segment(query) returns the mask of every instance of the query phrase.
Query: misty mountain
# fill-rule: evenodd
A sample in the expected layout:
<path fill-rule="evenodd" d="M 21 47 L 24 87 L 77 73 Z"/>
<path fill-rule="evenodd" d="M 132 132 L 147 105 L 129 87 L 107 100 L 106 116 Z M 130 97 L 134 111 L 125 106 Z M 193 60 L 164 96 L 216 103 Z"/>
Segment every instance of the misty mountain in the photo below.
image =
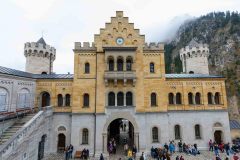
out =
<path fill-rule="evenodd" d="M 188 20 L 181 24 L 177 30 L 175 35 L 172 40 L 168 42 L 165 46 L 166 72 L 169 73 L 178 73 L 182 72 L 182 66 L 179 55 L 179 50 L 186 45 L 193 39 L 197 40 L 196 41 L 209 44 L 210 55 L 208 61 L 209 59 L 209 64 L 210 74 L 217 74 L 225 76 L 227 78 L 226 82 L 228 98 L 228 102 L 230 107 L 230 115 L 234 115 L 237 111 L 231 111 L 240 106 L 240 14 L 237 12 L 232 12 L 229 11 L 225 12 L 212 12 L 197 18 L 193 18 Z"/>

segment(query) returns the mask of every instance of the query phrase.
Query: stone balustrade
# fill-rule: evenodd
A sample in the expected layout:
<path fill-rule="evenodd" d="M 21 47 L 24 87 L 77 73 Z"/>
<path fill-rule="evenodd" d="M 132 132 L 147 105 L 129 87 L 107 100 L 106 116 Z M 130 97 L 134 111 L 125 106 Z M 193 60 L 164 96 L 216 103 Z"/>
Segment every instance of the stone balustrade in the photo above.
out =
<path fill-rule="evenodd" d="M 43 122 L 45 118 L 51 116 L 53 112 L 51 106 L 47 106 L 49 107 L 46 107 L 42 110 L 37 113 L 33 118 L 23 125 L 21 129 L 20 129 L 6 142 L 2 145 L 0 147 L 0 159 L 6 159 L 9 155 L 10 154 L 14 152 L 14 151 L 23 141 L 25 139 L 35 130 L 39 127 L 39 125 Z"/>

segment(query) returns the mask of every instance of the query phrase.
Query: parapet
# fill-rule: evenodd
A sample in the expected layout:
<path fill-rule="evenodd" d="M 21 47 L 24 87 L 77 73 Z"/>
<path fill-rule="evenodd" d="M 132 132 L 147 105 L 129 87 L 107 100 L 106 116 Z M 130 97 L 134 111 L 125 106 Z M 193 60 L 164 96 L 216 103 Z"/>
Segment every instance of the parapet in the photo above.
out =
<path fill-rule="evenodd" d="M 92 50 L 96 50 L 96 48 L 94 43 L 93 41 L 90 46 L 90 43 L 91 42 L 82 42 L 84 43 L 79 42 L 75 42 L 74 50 L 85 50 L 83 51 Z"/>
<path fill-rule="evenodd" d="M 154 51 L 159 50 L 164 50 L 164 44 L 159 42 L 158 43 L 152 42 L 148 43 L 150 44 L 146 43 L 145 44 L 143 50 L 156 50 Z"/>

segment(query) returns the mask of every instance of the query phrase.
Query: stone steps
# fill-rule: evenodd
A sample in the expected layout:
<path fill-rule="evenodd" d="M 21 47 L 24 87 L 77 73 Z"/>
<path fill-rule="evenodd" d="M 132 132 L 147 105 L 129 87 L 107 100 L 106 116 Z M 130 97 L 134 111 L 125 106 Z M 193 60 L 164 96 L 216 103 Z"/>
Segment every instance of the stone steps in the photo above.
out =
<path fill-rule="evenodd" d="M 10 127 L 1 135 L 0 140 L 0 145 L 4 144 L 7 140 L 11 138 L 22 126 L 32 118 L 35 114 L 29 114 L 25 116 L 26 117 L 21 118 Z"/>

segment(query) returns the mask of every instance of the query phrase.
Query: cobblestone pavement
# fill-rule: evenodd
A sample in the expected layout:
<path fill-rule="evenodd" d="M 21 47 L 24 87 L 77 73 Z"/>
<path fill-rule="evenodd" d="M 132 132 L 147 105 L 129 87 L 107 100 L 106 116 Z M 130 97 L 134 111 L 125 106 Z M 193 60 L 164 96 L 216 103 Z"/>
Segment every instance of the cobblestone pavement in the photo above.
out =
<path fill-rule="evenodd" d="M 184 159 L 187 160 L 215 160 L 214 157 L 214 156 L 213 152 L 203 151 L 202 151 L 200 155 L 195 156 L 189 155 L 187 155 L 183 153 L 178 153 L 178 152 L 171 156 L 171 160 L 175 160 L 176 156 L 179 155 L 183 155 Z M 64 160 L 64 154 L 60 153 L 55 153 L 57 154 L 50 154 L 45 156 L 43 160 Z M 105 160 L 119 160 L 117 159 L 122 158 L 122 160 L 127 160 L 127 157 L 126 157 L 119 155 L 113 155 L 106 159 L 105 157 Z M 221 153 L 220 156 L 222 159 L 223 160 L 226 158 L 226 154 L 225 153 Z M 88 160 L 99 160 L 99 158 L 91 158 Z M 148 160 L 152 160 L 154 159 L 148 158 Z M 232 160 L 232 155 L 230 159 L 231 160 Z M 240 156 L 240 154 L 237 155 Z"/>

